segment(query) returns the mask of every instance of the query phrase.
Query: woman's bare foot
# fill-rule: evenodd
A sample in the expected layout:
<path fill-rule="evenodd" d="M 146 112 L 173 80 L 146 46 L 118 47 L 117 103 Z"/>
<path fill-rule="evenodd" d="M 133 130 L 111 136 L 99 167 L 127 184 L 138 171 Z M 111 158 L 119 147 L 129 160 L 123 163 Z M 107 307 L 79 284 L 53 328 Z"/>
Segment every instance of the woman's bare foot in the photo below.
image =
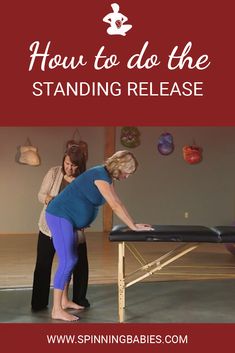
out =
<path fill-rule="evenodd" d="M 69 301 L 62 301 L 62 308 L 65 309 L 73 309 L 80 310 L 84 309 L 84 306 L 81 306 L 73 302 L 68 300 Z"/>
<path fill-rule="evenodd" d="M 78 321 L 79 319 L 80 318 L 74 315 L 72 315 L 68 313 L 64 310 L 63 309 L 59 309 L 57 310 L 53 308 L 52 313 L 51 315 L 52 319 L 68 321 L 72 322 L 73 321 Z"/>

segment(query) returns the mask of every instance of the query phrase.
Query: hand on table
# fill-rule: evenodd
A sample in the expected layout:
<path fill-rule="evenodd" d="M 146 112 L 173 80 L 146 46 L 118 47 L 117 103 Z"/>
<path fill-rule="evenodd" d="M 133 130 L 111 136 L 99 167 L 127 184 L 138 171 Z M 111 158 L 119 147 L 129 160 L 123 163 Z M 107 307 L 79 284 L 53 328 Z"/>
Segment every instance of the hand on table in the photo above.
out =
<path fill-rule="evenodd" d="M 132 230 L 139 231 L 150 231 L 155 229 L 150 225 L 148 224 L 135 224 L 135 226 L 136 228 Z"/>

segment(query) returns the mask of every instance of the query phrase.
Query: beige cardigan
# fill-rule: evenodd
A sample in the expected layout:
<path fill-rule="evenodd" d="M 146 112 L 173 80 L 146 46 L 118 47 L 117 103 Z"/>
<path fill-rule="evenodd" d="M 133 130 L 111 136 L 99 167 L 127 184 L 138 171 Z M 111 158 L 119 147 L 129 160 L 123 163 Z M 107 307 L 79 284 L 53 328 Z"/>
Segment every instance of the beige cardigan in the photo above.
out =
<path fill-rule="evenodd" d="M 55 166 L 57 167 L 52 167 L 47 173 L 44 178 L 40 189 L 38 194 L 38 198 L 39 202 L 43 203 L 44 205 L 42 210 L 40 216 L 38 224 L 39 226 L 39 230 L 46 235 L 51 237 L 51 234 L 49 229 L 48 228 L 45 217 L 45 211 L 47 206 L 45 203 L 46 198 L 48 194 L 54 197 L 58 195 L 60 187 L 63 177 L 62 167 L 60 166 Z"/>

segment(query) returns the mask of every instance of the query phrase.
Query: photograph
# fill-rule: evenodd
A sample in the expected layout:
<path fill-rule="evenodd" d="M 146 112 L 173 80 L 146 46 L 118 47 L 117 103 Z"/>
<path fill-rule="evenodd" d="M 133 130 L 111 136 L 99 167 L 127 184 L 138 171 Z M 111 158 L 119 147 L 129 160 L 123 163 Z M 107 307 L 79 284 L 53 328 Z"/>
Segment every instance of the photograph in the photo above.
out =
<path fill-rule="evenodd" d="M 0 338 L 4 353 L 11 353 L 19 349 L 25 352 L 61 353 L 79 351 L 83 353 L 103 352 L 144 353 L 189 353 L 211 350 L 215 353 L 227 350 L 232 346 L 235 321 L 234 293 L 235 289 L 235 205 L 234 174 L 235 134 L 233 40 L 233 2 L 226 0 L 223 4 L 199 0 L 195 3 L 182 0 L 175 2 L 100 1 L 86 2 L 72 0 L 59 3 L 54 0 L 35 3 L 25 0 L 21 2 L 3 3 L 1 27 L 2 31 L 0 134 L 0 156 L 2 165 L 0 177 Z"/>
<path fill-rule="evenodd" d="M 80 319 L 80 323 L 152 322 L 159 323 L 185 322 L 204 323 L 234 323 L 233 295 L 235 288 L 235 235 L 234 220 L 235 168 L 232 163 L 235 153 L 235 127 L 134 127 L 0 127 L 3 170 L 1 174 L 1 195 L 5 201 L 1 205 L 1 253 L 0 268 L 1 290 L 1 322 L 37 323 L 72 322 Z"/>

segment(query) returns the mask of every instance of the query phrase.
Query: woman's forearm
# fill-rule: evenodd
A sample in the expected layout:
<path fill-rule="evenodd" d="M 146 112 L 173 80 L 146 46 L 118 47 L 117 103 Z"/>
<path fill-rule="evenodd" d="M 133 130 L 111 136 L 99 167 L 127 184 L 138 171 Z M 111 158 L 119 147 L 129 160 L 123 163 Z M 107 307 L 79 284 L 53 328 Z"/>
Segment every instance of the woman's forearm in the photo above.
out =
<path fill-rule="evenodd" d="M 50 193 L 53 183 L 52 169 L 50 169 L 45 176 L 41 185 L 40 189 L 38 193 L 38 199 L 41 203 L 45 204 L 50 200 L 46 198 L 50 197 Z"/>
<path fill-rule="evenodd" d="M 113 212 L 117 215 L 119 219 L 125 223 L 129 228 L 135 230 L 136 228 L 134 221 L 130 215 L 129 214 L 127 210 L 124 205 L 120 204 L 121 203 L 116 203 L 112 208 Z"/>

